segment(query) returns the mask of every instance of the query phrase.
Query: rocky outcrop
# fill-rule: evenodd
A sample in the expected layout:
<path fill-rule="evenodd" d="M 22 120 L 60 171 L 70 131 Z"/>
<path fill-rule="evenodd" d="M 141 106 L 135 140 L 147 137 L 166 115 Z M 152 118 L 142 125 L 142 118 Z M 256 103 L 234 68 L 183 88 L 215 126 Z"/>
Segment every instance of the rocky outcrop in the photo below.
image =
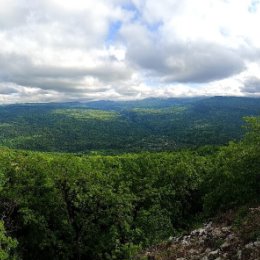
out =
<path fill-rule="evenodd" d="M 259 208 L 250 209 L 250 210 L 246 217 L 239 223 L 229 223 L 231 220 L 220 223 L 218 221 L 214 222 L 209 222 L 202 227 L 193 231 L 188 234 L 177 237 L 170 237 L 169 241 L 157 246 L 151 248 L 144 253 L 139 259 L 158 260 L 220 260 L 224 259 L 231 260 L 260 260 L 260 239 L 259 235 L 260 221 L 260 206 Z"/>

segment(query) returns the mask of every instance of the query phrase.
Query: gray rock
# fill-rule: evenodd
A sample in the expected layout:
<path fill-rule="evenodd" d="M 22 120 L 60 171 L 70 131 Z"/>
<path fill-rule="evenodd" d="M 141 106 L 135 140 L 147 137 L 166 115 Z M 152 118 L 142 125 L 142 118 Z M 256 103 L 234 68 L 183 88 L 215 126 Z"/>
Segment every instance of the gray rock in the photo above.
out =
<path fill-rule="evenodd" d="M 246 250 L 247 249 L 253 249 L 254 248 L 254 244 L 255 243 L 251 242 L 245 245 Z"/>
<path fill-rule="evenodd" d="M 227 240 L 232 241 L 236 240 L 237 239 L 235 235 L 232 233 L 227 236 Z"/>
<path fill-rule="evenodd" d="M 224 250 L 228 249 L 231 245 L 229 241 L 226 241 L 219 247 Z"/>
<path fill-rule="evenodd" d="M 216 259 L 217 256 L 218 258 L 219 252 L 218 248 L 217 250 L 213 251 L 212 251 L 208 254 L 208 258 L 209 260 L 213 260 Z"/>
<path fill-rule="evenodd" d="M 220 228 L 216 228 L 214 229 L 213 229 L 212 233 L 213 237 L 221 238 L 221 237 L 225 236 L 221 230 Z"/>
<path fill-rule="evenodd" d="M 186 240 L 182 240 L 181 243 L 182 245 L 187 246 L 191 244 Z"/>
<path fill-rule="evenodd" d="M 209 249 L 208 247 L 205 251 L 206 254 L 210 253 L 211 251 L 210 247 Z"/>
<path fill-rule="evenodd" d="M 237 259 L 240 260 L 242 259 L 242 252 L 243 251 L 239 250 L 237 252 Z"/>
<path fill-rule="evenodd" d="M 255 247 L 260 247 L 260 241 L 256 241 L 253 243 Z"/>
<path fill-rule="evenodd" d="M 191 236 L 201 236 L 206 233 L 206 232 L 205 228 L 199 228 L 201 229 L 197 229 L 191 232 Z"/>

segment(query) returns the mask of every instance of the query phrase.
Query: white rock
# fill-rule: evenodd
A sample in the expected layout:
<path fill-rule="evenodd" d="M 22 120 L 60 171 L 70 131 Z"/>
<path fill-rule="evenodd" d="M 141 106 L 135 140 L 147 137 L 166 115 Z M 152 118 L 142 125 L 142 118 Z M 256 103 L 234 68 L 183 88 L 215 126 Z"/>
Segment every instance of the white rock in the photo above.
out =
<path fill-rule="evenodd" d="M 246 250 L 247 249 L 250 249 L 254 248 L 254 244 L 255 243 L 251 242 L 245 245 Z"/>
<path fill-rule="evenodd" d="M 208 253 L 212 251 L 210 250 L 212 249 L 208 248 L 205 250 L 205 253 L 209 254 Z"/>
<path fill-rule="evenodd" d="M 208 254 L 208 258 L 209 260 L 213 260 L 218 256 L 219 252 L 218 248 L 217 250 L 213 251 L 212 251 Z"/>
<path fill-rule="evenodd" d="M 232 227 L 223 227 L 221 228 L 222 232 L 229 233 L 231 228 Z"/>
<path fill-rule="evenodd" d="M 260 241 L 256 241 L 253 243 L 255 247 L 260 247 Z"/>
<path fill-rule="evenodd" d="M 230 247 L 231 244 L 227 241 L 226 241 L 219 247 L 222 249 L 228 249 L 226 248 Z"/>

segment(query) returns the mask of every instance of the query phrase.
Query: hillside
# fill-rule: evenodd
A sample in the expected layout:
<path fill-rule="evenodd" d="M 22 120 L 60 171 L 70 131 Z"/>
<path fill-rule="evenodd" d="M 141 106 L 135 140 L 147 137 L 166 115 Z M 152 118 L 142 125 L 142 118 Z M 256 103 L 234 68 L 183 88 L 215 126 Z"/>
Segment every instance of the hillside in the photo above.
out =
<path fill-rule="evenodd" d="M 0 107 L 0 145 L 7 147 L 39 151 L 72 152 L 82 152 L 86 153 L 93 152 L 116 154 L 124 152 L 157 151 L 172 151 L 185 147 L 198 147 L 202 145 L 216 145 L 225 144 L 232 140 L 239 140 L 243 134 L 243 116 L 255 116 L 260 114 L 260 99 L 254 98 L 224 97 L 214 97 L 212 98 L 170 99 L 149 99 L 137 101 L 114 102 L 110 101 L 100 101 L 85 103 L 63 103 L 11 105 Z"/>
<path fill-rule="evenodd" d="M 122 154 L 117 156 L 81 155 L 24 151 L 1 148 L 0 153 L 0 260 L 12 260 L 16 259 L 29 260 L 72 260 L 76 259 L 107 260 L 128 260 L 133 259 L 147 248 L 160 244 L 171 236 L 175 237 L 225 211 L 247 207 L 256 208 L 260 203 L 260 183 L 259 179 L 260 159 L 260 122 L 259 118 L 247 118 L 247 133 L 242 141 L 218 148 L 206 147 L 195 150 L 182 150 L 174 152 L 151 152 Z M 247 244 L 258 241 L 260 232 L 259 226 L 254 226 L 252 233 L 250 228 Z M 225 241 L 216 241 L 216 246 L 221 244 Z M 238 228 L 242 227 L 242 223 L 237 222 Z M 103 111 L 100 116 L 104 117 Z"/>

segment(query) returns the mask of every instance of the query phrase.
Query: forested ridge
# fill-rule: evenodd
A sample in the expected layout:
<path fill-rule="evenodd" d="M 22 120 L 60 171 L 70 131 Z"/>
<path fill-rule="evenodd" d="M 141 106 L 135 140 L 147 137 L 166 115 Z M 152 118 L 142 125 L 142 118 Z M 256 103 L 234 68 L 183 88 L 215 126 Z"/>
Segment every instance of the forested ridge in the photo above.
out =
<path fill-rule="evenodd" d="M 219 212 L 247 205 L 258 205 L 260 193 L 260 117 L 247 117 L 245 127 L 246 133 L 243 139 L 224 146 L 202 146 L 196 149 L 184 149 L 176 151 L 127 153 L 116 155 L 80 155 L 26 151 L 1 148 L 0 157 L 0 217 L 0 259 L 67 259 L 89 259 L 94 260 L 117 259 L 133 259 L 139 251 L 188 229 Z M 254 230 L 254 238 L 259 239 L 260 230 Z M 105 117 L 114 117 L 109 112 Z M 104 117 L 102 113 L 98 116 Z"/>
<path fill-rule="evenodd" d="M 0 145 L 11 148 L 39 151 L 84 153 L 117 154 L 125 152 L 160 151 L 173 151 L 184 148 L 197 147 L 204 145 L 215 145 L 226 144 L 231 140 L 239 140 L 243 135 L 243 117 L 260 115 L 260 98 L 222 97 L 213 97 L 211 98 L 169 99 L 148 99 L 137 101 L 114 102 L 110 101 L 100 101 L 84 103 L 23 104 L 0 106 Z"/>

